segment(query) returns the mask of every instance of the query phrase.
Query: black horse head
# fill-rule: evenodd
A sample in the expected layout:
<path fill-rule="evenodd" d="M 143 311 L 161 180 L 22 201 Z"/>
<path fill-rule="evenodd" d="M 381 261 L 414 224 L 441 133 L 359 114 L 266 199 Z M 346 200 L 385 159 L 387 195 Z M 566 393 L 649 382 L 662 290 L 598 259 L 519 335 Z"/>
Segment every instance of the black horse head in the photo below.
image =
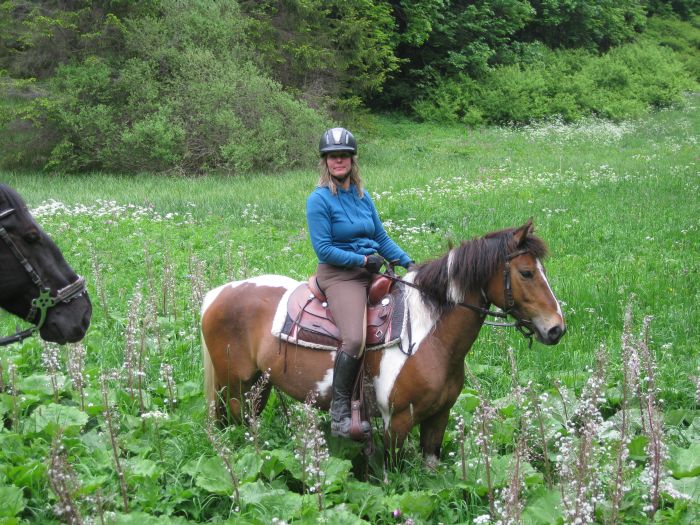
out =
<path fill-rule="evenodd" d="M 0 307 L 29 322 L 40 326 L 39 333 L 44 340 L 62 344 L 81 340 L 89 327 L 92 309 L 83 281 L 67 263 L 58 247 L 36 222 L 19 194 L 8 186 L 0 184 Z"/>

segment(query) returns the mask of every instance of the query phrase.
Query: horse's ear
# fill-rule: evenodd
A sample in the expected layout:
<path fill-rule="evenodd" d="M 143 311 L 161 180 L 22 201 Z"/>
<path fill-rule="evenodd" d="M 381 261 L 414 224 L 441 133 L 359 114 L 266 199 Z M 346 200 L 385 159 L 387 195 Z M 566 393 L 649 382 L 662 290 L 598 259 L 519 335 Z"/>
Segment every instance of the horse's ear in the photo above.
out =
<path fill-rule="evenodd" d="M 528 235 L 534 231 L 533 221 L 531 216 L 526 223 L 515 231 L 513 235 L 517 247 L 522 247 L 525 243 Z"/>

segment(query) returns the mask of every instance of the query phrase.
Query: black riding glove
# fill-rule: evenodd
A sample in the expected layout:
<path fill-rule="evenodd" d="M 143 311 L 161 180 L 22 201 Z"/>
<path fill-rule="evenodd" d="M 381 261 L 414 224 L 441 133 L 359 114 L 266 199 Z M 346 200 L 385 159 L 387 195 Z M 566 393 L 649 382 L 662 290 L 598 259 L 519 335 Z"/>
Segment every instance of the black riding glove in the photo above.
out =
<path fill-rule="evenodd" d="M 373 254 L 368 256 L 367 255 L 367 259 L 365 267 L 370 273 L 380 273 L 381 268 L 385 262 L 383 257 L 378 254 Z"/>
<path fill-rule="evenodd" d="M 418 266 L 412 261 L 408 263 L 408 264 L 406 267 L 407 272 L 415 271 L 418 270 Z"/>

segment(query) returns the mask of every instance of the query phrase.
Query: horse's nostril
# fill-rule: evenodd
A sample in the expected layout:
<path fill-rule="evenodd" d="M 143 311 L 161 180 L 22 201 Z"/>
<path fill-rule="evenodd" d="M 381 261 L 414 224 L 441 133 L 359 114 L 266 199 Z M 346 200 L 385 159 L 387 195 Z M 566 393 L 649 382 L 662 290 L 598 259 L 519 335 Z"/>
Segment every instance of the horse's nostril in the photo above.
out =
<path fill-rule="evenodd" d="M 549 340 L 556 341 L 560 339 L 565 331 L 558 325 L 553 326 L 548 332 L 548 337 L 551 339 Z"/>

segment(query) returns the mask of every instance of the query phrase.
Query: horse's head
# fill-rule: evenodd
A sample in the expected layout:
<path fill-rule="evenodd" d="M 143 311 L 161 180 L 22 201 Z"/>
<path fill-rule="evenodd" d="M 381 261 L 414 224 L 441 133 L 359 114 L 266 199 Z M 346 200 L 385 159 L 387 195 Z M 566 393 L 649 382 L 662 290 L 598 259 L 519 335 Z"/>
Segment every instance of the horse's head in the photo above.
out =
<path fill-rule="evenodd" d="M 36 222 L 29 212 L 25 203 L 15 191 L 4 185 L 0 185 L 0 278 L 0 307 L 34 324 L 41 323 L 41 302 L 48 306 L 45 319 L 39 332 L 43 339 L 60 344 L 82 340 L 89 326 L 92 309 L 83 281 L 66 262 L 58 247 Z M 43 291 L 49 292 L 35 301 Z"/>
<path fill-rule="evenodd" d="M 486 293 L 491 302 L 520 321 L 524 329 L 533 331 L 538 341 L 544 344 L 551 345 L 557 344 L 566 331 L 566 327 L 560 306 L 549 285 L 541 260 L 547 252 L 543 242 L 532 235 L 532 220 L 512 232 L 512 237 L 506 238 L 504 245 L 504 260 L 499 269 L 489 281 Z"/>

